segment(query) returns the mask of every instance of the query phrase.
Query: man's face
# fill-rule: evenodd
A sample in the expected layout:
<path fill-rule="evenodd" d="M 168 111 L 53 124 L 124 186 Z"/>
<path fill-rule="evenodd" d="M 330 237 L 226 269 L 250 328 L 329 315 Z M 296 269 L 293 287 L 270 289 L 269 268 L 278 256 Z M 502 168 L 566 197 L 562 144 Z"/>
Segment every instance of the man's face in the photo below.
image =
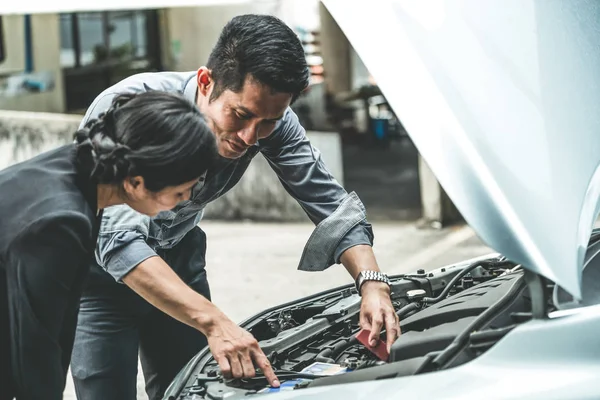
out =
<path fill-rule="evenodd" d="M 209 126 L 216 136 L 219 154 L 224 157 L 232 159 L 241 157 L 249 147 L 272 133 L 278 120 L 282 118 L 285 111 L 290 104 L 292 98 L 291 94 L 281 93 L 272 93 L 270 88 L 248 78 L 245 82 L 242 89 L 238 94 L 228 90 L 223 91 L 219 97 L 211 102 L 208 102 L 214 86 L 214 81 L 204 88 L 199 83 L 198 94 L 198 105 L 201 111 L 207 118 Z"/>

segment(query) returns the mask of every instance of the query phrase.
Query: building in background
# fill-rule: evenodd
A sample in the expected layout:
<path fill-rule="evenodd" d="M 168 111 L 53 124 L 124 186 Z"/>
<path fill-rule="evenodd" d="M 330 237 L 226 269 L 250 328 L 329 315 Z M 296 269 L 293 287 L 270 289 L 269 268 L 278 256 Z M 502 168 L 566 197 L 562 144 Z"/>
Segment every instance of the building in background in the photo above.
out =
<path fill-rule="evenodd" d="M 144 71 L 159 71 L 163 69 L 161 53 L 159 12 L 155 10 L 115 11 L 93 12 L 59 14 L 58 19 L 60 34 L 59 67 L 63 77 L 64 110 L 71 112 L 80 112 L 86 109 L 101 91 L 128 76 Z"/>
<path fill-rule="evenodd" d="M 307 46 L 307 59 L 313 64 L 311 68 L 316 80 L 322 75 L 322 63 L 315 40 L 319 27 L 318 0 L 264 0 L 260 1 L 238 1 L 208 6 L 63 13 L 1 16 L 6 58 L 0 62 L 0 109 L 28 111 L 82 113 L 98 93 L 127 76 L 140 72 L 168 70 L 193 70 L 204 64 L 224 24 L 235 15 L 246 13 L 265 13 L 279 16 L 296 30 Z"/>
<path fill-rule="evenodd" d="M 293 106 L 305 129 L 315 132 L 335 132 L 344 144 L 344 176 L 349 188 L 359 190 L 371 211 L 381 204 L 383 218 L 411 218 L 420 213 L 419 188 L 432 187 L 431 202 L 423 201 L 422 215 L 428 220 L 444 221 L 443 194 L 434 178 L 419 183 L 417 176 L 417 153 L 393 113 L 369 72 L 334 19 L 319 0 L 172 0 L 166 8 L 164 0 L 105 0 L 104 4 L 112 9 L 98 10 L 99 3 L 78 4 L 78 12 L 71 12 L 65 2 L 45 3 L 43 13 L 32 5 L 20 7 L 31 15 L 16 14 L 0 15 L 0 26 L 5 40 L 0 45 L 0 110 L 82 114 L 100 92 L 125 77 L 139 72 L 171 70 L 178 71 L 194 70 L 205 64 L 223 26 L 234 16 L 247 13 L 271 14 L 280 17 L 297 32 L 304 45 L 312 74 L 310 87 Z M 390 131 L 400 140 L 400 145 L 389 146 Z M 382 195 L 380 187 L 394 188 L 395 192 Z M 409 213 L 398 213 L 396 209 L 407 209 Z M 392 186 L 381 182 L 396 182 Z"/>

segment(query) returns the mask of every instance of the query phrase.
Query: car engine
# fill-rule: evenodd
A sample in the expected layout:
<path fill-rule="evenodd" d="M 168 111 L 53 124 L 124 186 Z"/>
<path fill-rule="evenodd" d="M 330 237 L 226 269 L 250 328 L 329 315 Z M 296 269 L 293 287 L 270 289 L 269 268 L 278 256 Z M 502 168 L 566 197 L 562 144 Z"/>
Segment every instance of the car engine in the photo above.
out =
<path fill-rule="evenodd" d="M 352 285 L 338 288 L 267 310 L 245 321 L 240 325 L 253 334 L 269 359 L 281 383 L 281 389 L 269 388 L 264 376 L 258 370 L 256 377 L 249 379 L 224 379 L 208 348 L 197 354 L 179 374 L 168 389 L 164 398 L 169 400 L 240 399 L 285 390 L 299 390 L 310 387 L 397 377 L 425 373 L 455 366 L 468 362 L 487 350 L 518 324 L 531 319 L 531 302 L 523 268 L 498 256 L 493 256 L 468 261 L 427 272 L 420 270 L 415 273 L 391 277 L 391 295 L 393 304 L 400 319 L 402 333 L 393 345 L 387 360 L 381 360 L 356 339 L 361 299 Z M 385 330 L 381 336 L 385 340 Z"/>

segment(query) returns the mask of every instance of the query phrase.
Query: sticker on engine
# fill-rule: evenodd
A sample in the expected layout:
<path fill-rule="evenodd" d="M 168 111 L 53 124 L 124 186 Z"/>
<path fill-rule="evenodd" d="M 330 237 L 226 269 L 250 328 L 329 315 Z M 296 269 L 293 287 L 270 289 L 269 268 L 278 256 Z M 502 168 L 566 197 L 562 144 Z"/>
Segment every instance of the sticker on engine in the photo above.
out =
<path fill-rule="evenodd" d="M 268 387 L 260 390 L 256 393 L 276 393 L 282 391 L 289 391 L 294 389 L 296 385 L 301 383 L 307 381 L 307 379 L 296 379 L 294 380 L 290 380 L 282 382 L 279 388 Z"/>
<path fill-rule="evenodd" d="M 326 376 L 336 375 L 337 374 L 347 372 L 347 368 L 337 364 L 333 364 L 320 362 L 315 362 L 302 370 L 301 372 L 315 375 Z"/>

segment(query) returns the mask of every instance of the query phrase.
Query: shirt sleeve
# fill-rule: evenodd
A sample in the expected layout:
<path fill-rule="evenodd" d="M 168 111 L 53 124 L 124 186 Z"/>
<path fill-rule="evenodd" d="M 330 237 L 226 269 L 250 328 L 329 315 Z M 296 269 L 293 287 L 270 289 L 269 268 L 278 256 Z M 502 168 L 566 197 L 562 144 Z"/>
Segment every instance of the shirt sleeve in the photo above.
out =
<path fill-rule="evenodd" d="M 304 256 L 300 263 L 300 269 L 309 270 L 321 270 L 340 262 L 340 258 L 344 251 L 356 245 L 364 244 L 372 246 L 374 237 L 372 227 L 366 219 L 366 212 L 362 203 L 354 192 L 349 194 L 329 172 L 318 149 L 312 146 L 296 115 L 292 110 L 288 110 L 284 118 L 273 134 L 260 142 L 261 152 L 277 175 L 286 191 L 295 198 L 311 220 L 317 227 L 307 245 Z M 311 260 L 306 259 L 310 255 Z"/>
<path fill-rule="evenodd" d="M 126 205 L 118 205 L 104 209 L 95 255 L 96 262 L 112 276 L 117 282 L 121 282 L 124 277 L 139 264 L 149 258 L 157 255 L 155 251 L 147 244 L 148 232 L 150 221 L 150 217 L 137 212 Z"/>
<path fill-rule="evenodd" d="M 92 119 L 97 118 L 100 113 L 104 112 L 111 106 L 112 102 L 116 96 L 116 93 L 103 93 L 97 97 L 87 110 L 85 115 L 80 123 L 79 129 L 81 129 Z"/>
<path fill-rule="evenodd" d="M 83 128 L 88 121 L 92 119 L 97 118 L 99 114 L 106 111 L 112 104 L 112 102 L 117 95 L 121 93 L 138 93 L 146 91 L 147 86 L 137 87 L 138 86 L 129 85 L 120 89 L 110 88 L 98 95 L 87 110 L 80 124 L 79 129 Z"/>

